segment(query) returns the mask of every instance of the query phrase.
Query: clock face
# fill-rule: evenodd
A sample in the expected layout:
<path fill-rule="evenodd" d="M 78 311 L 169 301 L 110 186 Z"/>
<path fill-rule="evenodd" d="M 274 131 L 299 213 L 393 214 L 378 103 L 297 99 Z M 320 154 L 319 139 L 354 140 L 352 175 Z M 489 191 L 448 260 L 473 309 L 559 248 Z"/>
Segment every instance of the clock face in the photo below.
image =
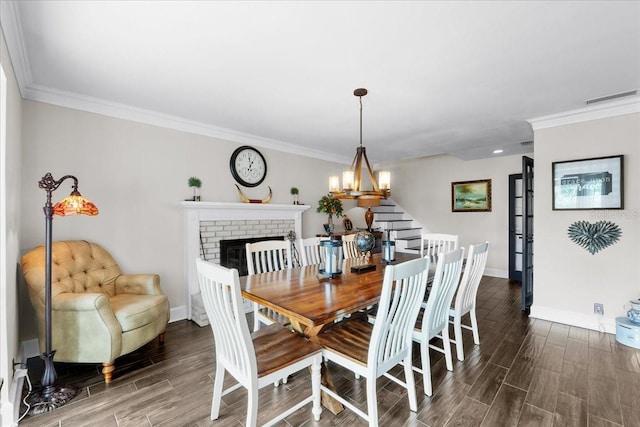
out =
<path fill-rule="evenodd" d="M 235 150 L 230 159 L 230 168 L 232 175 L 237 182 L 242 185 L 248 187 L 254 187 L 262 183 L 266 177 L 267 169 L 267 165 L 265 159 L 259 151 L 249 146 L 242 146 Z"/>

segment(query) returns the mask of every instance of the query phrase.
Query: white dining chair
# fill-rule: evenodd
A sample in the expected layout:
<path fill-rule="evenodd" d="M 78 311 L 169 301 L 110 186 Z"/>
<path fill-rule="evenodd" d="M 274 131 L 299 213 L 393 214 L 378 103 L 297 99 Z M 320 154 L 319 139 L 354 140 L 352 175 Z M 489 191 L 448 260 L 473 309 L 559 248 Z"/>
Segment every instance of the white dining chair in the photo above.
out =
<path fill-rule="evenodd" d="M 476 299 L 477 291 L 485 269 L 488 254 L 489 242 L 485 242 L 469 246 L 465 267 L 458 288 L 453 306 L 449 311 L 450 321 L 454 326 L 454 334 L 455 338 L 450 341 L 456 345 L 457 359 L 462 362 L 464 359 L 462 328 L 472 331 L 475 346 L 480 344 L 478 325 L 476 315 Z M 462 323 L 462 317 L 469 312 L 471 326 Z"/>
<path fill-rule="evenodd" d="M 299 249 L 301 256 L 301 265 L 304 266 L 318 264 L 322 263 L 322 257 L 320 247 L 321 237 L 312 237 L 310 238 L 303 238 L 299 239 L 298 244 Z"/>
<path fill-rule="evenodd" d="M 268 240 L 252 243 L 246 243 L 246 255 L 248 274 L 251 275 L 264 273 L 281 270 L 288 268 L 292 268 L 292 262 L 291 249 L 289 241 L 281 240 Z M 261 324 L 269 325 L 275 322 L 284 323 L 289 323 L 287 318 L 266 308 L 254 302 L 254 325 L 253 330 L 258 332 Z"/>
<path fill-rule="evenodd" d="M 300 371 L 304 373 L 311 371 L 311 394 L 263 425 L 273 425 L 311 402 L 314 420 L 319 421 L 321 413 L 321 370 L 322 354 L 320 345 L 310 341 L 278 324 L 273 324 L 263 328 L 258 333 L 250 334 L 243 306 L 238 273 L 237 269 L 228 269 L 219 265 L 196 259 L 199 286 L 202 294 L 204 306 L 214 335 L 216 367 L 210 420 L 217 420 L 220 414 L 221 397 L 243 386 L 247 390 L 248 398 L 246 427 L 253 427 L 257 425 L 259 401 L 259 389 Z M 224 378 L 227 371 L 238 383 L 223 390 Z M 280 409 L 281 402 L 277 402 L 273 407 Z"/>
<path fill-rule="evenodd" d="M 355 239 L 357 233 L 347 234 L 342 236 L 343 253 L 344 259 L 356 258 L 361 256 L 356 246 Z"/>
<path fill-rule="evenodd" d="M 429 272 L 429 259 L 421 258 L 394 265 L 386 266 L 380 299 L 376 318 L 373 324 L 369 323 L 365 314 L 353 316 L 349 319 L 333 325 L 315 338 L 323 347 L 323 357 L 348 369 L 366 379 L 367 413 L 354 406 L 351 402 L 325 386 L 321 389 L 368 422 L 370 426 L 378 426 L 378 415 L 376 385 L 376 379 L 383 375 L 407 389 L 410 410 L 415 412 L 417 408 L 415 382 L 412 367 L 412 344 L 411 335 L 426 288 L 427 277 Z M 387 373 L 398 364 L 403 364 L 405 382 Z"/>
<path fill-rule="evenodd" d="M 458 242 L 459 240 L 458 235 L 435 233 L 425 233 L 421 235 L 420 257 L 429 256 L 435 262 L 434 256 L 441 252 L 449 252 L 458 248 Z"/>
<path fill-rule="evenodd" d="M 422 319 L 413 331 L 412 335 L 414 341 L 420 344 L 421 368 L 414 366 L 415 370 L 423 375 L 424 393 L 428 396 L 432 395 L 431 367 L 430 365 L 429 348 L 442 352 L 445 356 L 447 370 L 452 371 L 453 367 L 449 331 L 449 312 L 460 278 L 462 266 L 464 248 L 460 248 L 453 251 L 439 254 L 437 258 L 437 262 L 432 285 L 427 301 L 422 303 L 421 314 Z M 442 348 L 429 343 L 434 336 L 442 340 Z"/>

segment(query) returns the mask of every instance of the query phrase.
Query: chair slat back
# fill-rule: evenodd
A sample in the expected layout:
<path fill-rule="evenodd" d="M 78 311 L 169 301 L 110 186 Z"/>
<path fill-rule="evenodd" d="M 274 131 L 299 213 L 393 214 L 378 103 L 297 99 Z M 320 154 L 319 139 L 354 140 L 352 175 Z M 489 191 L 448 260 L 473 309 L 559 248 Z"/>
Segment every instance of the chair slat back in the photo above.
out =
<path fill-rule="evenodd" d="M 301 254 L 301 260 L 302 266 L 318 264 L 322 263 L 322 252 L 320 249 L 320 237 L 312 237 L 310 238 L 299 239 L 299 250 Z"/>
<path fill-rule="evenodd" d="M 215 341 L 216 361 L 222 364 L 240 383 L 249 384 L 257 377 L 257 363 L 254 349 L 243 307 L 238 274 L 237 269 L 228 269 L 219 265 L 196 259 L 198 279 L 205 309 L 210 322 Z"/>
<path fill-rule="evenodd" d="M 420 253 L 421 257 L 430 256 L 434 260 L 434 256 L 442 252 L 449 252 L 458 248 L 458 242 L 459 240 L 458 235 L 433 233 L 426 233 L 421 235 L 421 248 Z"/>
<path fill-rule="evenodd" d="M 246 244 L 246 255 L 248 274 L 251 275 L 280 270 L 287 268 L 292 268 L 292 261 L 290 243 L 284 240 L 270 240 Z"/>
<path fill-rule="evenodd" d="M 356 258 L 360 256 L 360 254 L 356 246 L 355 241 L 356 233 L 352 234 L 349 234 L 342 236 L 343 253 L 345 259 Z"/>
<path fill-rule="evenodd" d="M 448 328 L 449 312 L 460 278 L 462 266 L 464 248 L 460 248 L 449 252 L 438 254 L 435 274 L 431 290 L 426 303 L 421 329 L 422 329 L 423 337 L 427 341 L 438 334 L 447 326 Z"/>
<path fill-rule="evenodd" d="M 380 300 L 371 338 L 368 356 L 368 367 L 377 369 L 376 376 L 387 371 L 400 362 L 411 352 L 412 344 L 411 334 L 419 312 L 420 306 L 425 294 L 430 262 L 428 258 L 421 258 L 394 265 L 390 265 L 386 267 Z"/>
<path fill-rule="evenodd" d="M 454 306 L 455 310 L 464 314 L 470 311 L 475 304 L 477 291 L 485 269 L 488 254 L 489 242 L 479 243 L 481 244 L 470 245 L 469 248 L 465 268 L 457 292 Z"/>

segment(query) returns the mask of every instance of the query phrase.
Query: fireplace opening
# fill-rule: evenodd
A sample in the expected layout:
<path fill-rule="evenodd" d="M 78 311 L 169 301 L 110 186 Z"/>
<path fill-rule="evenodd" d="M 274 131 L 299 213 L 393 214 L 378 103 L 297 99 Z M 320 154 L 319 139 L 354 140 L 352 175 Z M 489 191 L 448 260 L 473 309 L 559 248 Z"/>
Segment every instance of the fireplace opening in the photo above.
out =
<path fill-rule="evenodd" d="M 244 276 L 248 274 L 246 255 L 246 244 L 269 240 L 284 240 L 284 236 L 269 236 L 265 237 L 260 237 L 240 239 L 222 240 L 220 242 L 220 265 L 229 268 L 236 268 L 240 276 Z"/>

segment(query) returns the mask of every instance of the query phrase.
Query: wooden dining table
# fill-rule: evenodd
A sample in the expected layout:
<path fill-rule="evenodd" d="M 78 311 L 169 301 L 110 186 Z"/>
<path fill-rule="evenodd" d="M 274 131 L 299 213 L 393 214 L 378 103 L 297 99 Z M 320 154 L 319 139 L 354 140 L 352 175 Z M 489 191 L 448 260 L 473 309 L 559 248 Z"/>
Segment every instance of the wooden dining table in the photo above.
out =
<path fill-rule="evenodd" d="M 240 282 L 243 297 L 266 308 L 288 317 L 294 330 L 308 337 L 317 336 L 324 327 L 345 316 L 376 304 L 380 298 L 384 276 L 385 267 L 389 264 L 395 264 L 420 257 L 414 254 L 396 253 L 396 259 L 390 263 L 383 261 L 381 254 L 343 260 L 342 273 L 331 278 L 321 272 L 321 265 L 312 265 L 241 277 Z M 341 404 L 327 395 L 323 395 L 323 405 L 334 413 L 338 413 L 343 409 Z M 351 266 L 374 265 L 376 269 L 357 273 L 351 271 Z M 323 382 L 330 387 L 334 386 L 327 370 L 323 365 Z"/>

